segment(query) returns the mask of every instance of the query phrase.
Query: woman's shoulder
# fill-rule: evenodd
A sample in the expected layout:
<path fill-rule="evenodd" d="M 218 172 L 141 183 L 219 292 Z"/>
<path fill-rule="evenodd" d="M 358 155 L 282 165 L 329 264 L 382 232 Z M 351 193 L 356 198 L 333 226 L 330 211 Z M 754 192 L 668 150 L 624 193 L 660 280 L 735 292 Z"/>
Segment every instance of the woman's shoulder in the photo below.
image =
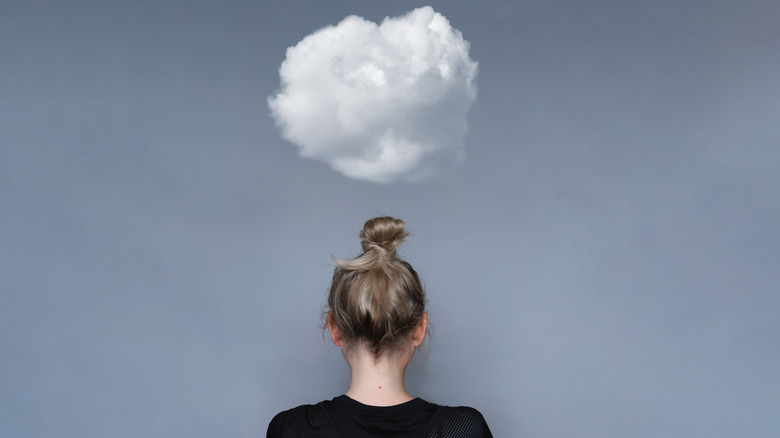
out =
<path fill-rule="evenodd" d="M 492 438 L 492 434 L 481 412 L 473 407 L 465 406 L 442 406 L 437 427 L 440 428 L 440 436 L 451 436 L 481 438 Z"/>
<path fill-rule="evenodd" d="M 298 406 L 278 413 L 270 422 L 267 433 L 267 438 L 271 438 L 300 435 L 325 438 L 336 437 L 332 424 L 327 413 L 324 408 L 325 401 L 315 404 L 307 404 Z"/>
<path fill-rule="evenodd" d="M 467 406 L 441 406 L 443 410 L 448 411 L 448 414 L 457 417 L 461 417 L 465 419 L 470 419 L 484 421 L 484 417 L 479 410 L 473 407 Z"/>

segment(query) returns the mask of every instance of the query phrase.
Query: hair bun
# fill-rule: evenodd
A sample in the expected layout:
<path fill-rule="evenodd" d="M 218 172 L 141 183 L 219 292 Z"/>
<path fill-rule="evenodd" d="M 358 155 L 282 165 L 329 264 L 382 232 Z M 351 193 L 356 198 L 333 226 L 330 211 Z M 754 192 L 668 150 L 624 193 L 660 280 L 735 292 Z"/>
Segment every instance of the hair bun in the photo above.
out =
<path fill-rule="evenodd" d="M 361 245 L 364 251 L 379 247 L 390 253 L 394 252 L 404 239 L 409 233 L 405 233 L 405 223 L 400 219 L 385 216 L 371 219 L 365 222 L 363 229 L 360 233 Z"/>

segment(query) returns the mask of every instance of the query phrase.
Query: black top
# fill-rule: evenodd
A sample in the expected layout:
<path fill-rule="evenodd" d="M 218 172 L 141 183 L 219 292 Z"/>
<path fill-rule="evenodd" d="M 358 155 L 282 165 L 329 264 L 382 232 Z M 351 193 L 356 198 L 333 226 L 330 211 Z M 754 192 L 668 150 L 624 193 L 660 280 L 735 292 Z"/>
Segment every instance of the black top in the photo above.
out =
<path fill-rule="evenodd" d="M 343 395 L 328 401 L 324 401 L 314 405 L 303 405 L 277 414 L 268 426 L 267 438 L 388 438 L 392 437 L 419 438 L 492 438 L 492 434 L 480 412 L 470 407 L 446 407 L 427 402 L 419 398 L 398 405 L 383 407 L 365 405 Z"/>

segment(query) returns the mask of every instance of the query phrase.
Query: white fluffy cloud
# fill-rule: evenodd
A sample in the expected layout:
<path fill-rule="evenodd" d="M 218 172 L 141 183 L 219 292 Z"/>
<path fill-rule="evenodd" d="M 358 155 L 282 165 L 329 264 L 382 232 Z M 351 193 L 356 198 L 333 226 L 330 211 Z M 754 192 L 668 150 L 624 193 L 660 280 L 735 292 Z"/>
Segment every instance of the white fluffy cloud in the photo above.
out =
<path fill-rule="evenodd" d="M 457 163 L 464 158 L 464 136 L 467 130 L 467 113 L 476 97 L 477 64 L 468 57 L 469 44 L 446 18 L 429 7 L 422 7 L 400 17 L 386 18 L 380 25 L 356 16 L 349 16 L 336 25 L 318 30 L 288 49 L 280 69 L 281 89 L 268 99 L 271 112 L 285 139 L 296 145 L 301 156 L 325 162 L 337 171 L 351 178 L 383 183 L 403 180 L 412 181 L 424 178 L 441 163 Z"/>

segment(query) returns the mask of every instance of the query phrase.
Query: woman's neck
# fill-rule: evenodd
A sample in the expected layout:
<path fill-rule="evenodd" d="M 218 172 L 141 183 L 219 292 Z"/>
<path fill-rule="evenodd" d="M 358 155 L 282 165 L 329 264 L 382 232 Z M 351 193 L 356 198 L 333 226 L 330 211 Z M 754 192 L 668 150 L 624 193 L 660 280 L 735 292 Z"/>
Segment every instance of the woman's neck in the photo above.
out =
<path fill-rule="evenodd" d="M 375 406 L 390 406 L 403 403 L 414 399 L 406 391 L 404 383 L 404 374 L 411 357 L 406 358 L 403 354 L 384 353 L 379 360 L 375 360 L 374 356 L 363 348 L 359 348 L 346 357 L 351 371 L 350 387 L 346 393 L 347 396 L 363 404 Z"/>

